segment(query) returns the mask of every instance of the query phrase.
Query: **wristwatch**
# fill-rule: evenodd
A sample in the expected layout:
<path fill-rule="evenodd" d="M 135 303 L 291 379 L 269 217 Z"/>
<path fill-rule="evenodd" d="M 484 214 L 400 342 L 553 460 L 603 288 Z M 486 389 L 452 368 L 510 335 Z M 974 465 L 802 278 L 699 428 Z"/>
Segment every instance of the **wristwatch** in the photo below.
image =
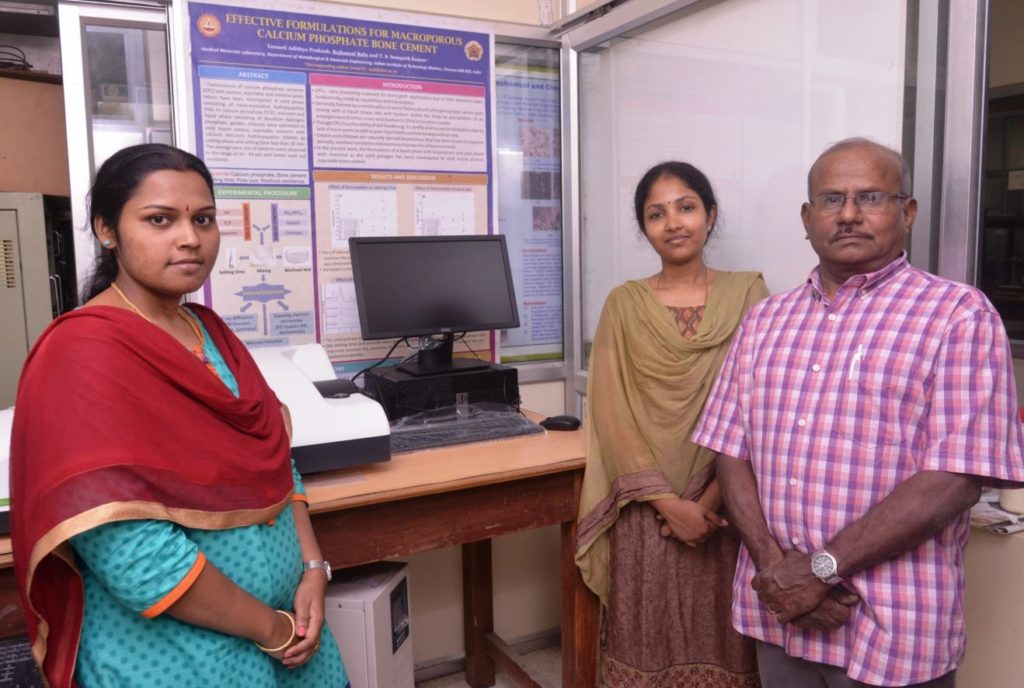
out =
<path fill-rule="evenodd" d="M 325 572 L 328 583 L 332 578 L 332 571 L 330 563 L 324 560 L 311 560 L 303 562 L 303 573 L 312 569 L 321 569 Z"/>
<path fill-rule="evenodd" d="M 837 574 L 838 566 L 836 558 L 831 554 L 824 550 L 819 550 L 811 555 L 811 562 L 810 560 L 811 571 L 819 580 L 831 586 L 841 583 L 844 580 Z"/>

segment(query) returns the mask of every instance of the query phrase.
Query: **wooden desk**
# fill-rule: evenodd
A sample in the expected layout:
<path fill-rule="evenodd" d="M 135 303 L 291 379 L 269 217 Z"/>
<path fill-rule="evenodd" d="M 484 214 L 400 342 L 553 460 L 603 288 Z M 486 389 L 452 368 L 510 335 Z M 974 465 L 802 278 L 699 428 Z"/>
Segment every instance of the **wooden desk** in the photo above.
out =
<path fill-rule="evenodd" d="M 313 523 L 324 556 L 338 568 L 455 545 L 462 545 L 466 680 L 474 688 L 494 685 L 496 663 L 524 686 L 545 686 L 527 675 L 511 649 L 493 631 L 493 612 L 490 538 L 555 524 L 561 524 L 561 555 L 563 687 L 594 688 L 597 684 L 598 658 L 598 600 L 585 586 L 574 564 L 575 519 L 585 457 L 583 431 L 561 432 L 396 455 L 388 462 L 305 477 Z M 0 636 L 25 631 L 13 575 L 9 537 L 0 539 Z"/>

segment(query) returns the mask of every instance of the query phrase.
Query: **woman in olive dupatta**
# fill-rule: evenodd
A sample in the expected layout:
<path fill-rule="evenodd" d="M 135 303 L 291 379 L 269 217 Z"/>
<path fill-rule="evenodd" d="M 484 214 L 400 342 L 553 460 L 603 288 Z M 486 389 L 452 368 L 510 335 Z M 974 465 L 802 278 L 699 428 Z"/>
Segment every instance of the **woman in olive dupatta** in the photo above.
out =
<path fill-rule="evenodd" d="M 589 371 L 587 464 L 580 504 L 576 560 L 586 583 L 601 599 L 606 611 L 602 667 L 605 686 L 758 687 L 753 642 L 734 631 L 730 623 L 731 585 L 740 538 L 717 512 L 722 507 L 714 472 L 714 453 L 690 442 L 689 437 L 710 392 L 733 335 L 748 308 L 769 294 L 759 273 L 712 271 L 703 262 L 703 247 L 714 226 L 718 208 L 709 182 L 699 170 L 685 163 L 671 162 L 652 167 L 637 186 L 635 202 L 638 222 L 662 261 L 662 270 L 650 278 L 627 282 L 613 290 L 605 303 L 592 348 Z"/>

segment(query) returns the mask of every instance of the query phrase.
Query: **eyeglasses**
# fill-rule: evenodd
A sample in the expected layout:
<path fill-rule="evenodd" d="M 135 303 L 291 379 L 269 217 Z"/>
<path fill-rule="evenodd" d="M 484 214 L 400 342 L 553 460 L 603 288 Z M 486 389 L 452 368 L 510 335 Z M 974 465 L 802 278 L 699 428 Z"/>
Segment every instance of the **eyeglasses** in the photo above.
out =
<path fill-rule="evenodd" d="M 865 191 L 850 195 L 835 193 L 828 193 L 815 196 L 810 203 L 819 211 L 830 214 L 839 213 L 845 206 L 847 200 L 852 199 L 857 208 L 863 213 L 878 213 L 884 211 L 891 199 L 906 200 L 909 196 L 903 193 L 889 193 L 882 191 Z"/>

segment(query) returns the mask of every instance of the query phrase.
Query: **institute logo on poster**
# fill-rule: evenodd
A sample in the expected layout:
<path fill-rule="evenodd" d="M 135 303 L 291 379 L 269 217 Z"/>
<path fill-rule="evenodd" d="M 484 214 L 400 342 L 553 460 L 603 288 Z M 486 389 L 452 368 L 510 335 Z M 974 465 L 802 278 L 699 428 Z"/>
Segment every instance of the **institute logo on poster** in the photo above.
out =
<path fill-rule="evenodd" d="M 464 49 L 467 58 L 472 61 L 478 61 L 482 59 L 484 52 L 483 46 L 477 40 L 472 40 L 465 44 Z"/>
<path fill-rule="evenodd" d="M 221 22 L 215 15 L 207 13 L 199 16 L 196 21 L 196 25 L 199 32 L 205 37 L 210 38 L 214 38 L 221 33 Z"/>

